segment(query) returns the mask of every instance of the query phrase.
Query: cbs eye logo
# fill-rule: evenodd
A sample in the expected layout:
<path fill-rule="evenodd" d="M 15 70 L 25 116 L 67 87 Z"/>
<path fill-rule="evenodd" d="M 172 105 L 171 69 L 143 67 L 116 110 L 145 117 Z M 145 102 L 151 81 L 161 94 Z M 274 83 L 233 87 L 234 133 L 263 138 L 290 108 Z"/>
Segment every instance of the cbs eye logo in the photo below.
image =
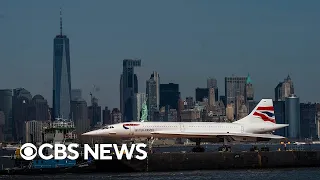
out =
<path fill-rule="evenodd" d="M 36 146 L 31 143 L 25 143 L 27 144 L 23 144 L 20 149 L 20 155 L 23 159 L 28 160 L 33 160 L 37 155 L 37 150 Z"/>

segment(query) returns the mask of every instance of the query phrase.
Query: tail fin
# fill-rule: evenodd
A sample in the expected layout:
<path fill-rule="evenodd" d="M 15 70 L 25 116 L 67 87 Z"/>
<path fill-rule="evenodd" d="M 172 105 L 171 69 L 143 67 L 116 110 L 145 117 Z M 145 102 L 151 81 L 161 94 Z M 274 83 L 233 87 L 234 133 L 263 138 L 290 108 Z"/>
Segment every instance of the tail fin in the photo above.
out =
<path fill-rule="evenodd" d="M 276 121 L 274 113 L 273 100 L 271 99 L 262 99 L 249 115 L 237 121 L 234 122 L 236 123 L 245 124 L 254 123 L 265 122 L 269 122 L 276 123 Z"/>

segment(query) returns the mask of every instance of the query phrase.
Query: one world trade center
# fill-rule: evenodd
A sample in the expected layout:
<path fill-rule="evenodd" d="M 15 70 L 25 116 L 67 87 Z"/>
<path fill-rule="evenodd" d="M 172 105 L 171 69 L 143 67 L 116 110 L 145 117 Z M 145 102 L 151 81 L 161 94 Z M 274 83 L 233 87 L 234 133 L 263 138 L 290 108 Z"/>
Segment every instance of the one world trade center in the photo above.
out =
<path fill-rule="evenodd" d="M 71 93 L 71 86 L 70 63 L 70 59 L 69 40 L 67 36 L 62 34 L 62 15 L 60 9 L 60 34 L 54 38 L 54 46 L 53 69 L 53 112 L 54 118 L 70 119 L 70 114 L 71 107 L 70 109 Z"/>

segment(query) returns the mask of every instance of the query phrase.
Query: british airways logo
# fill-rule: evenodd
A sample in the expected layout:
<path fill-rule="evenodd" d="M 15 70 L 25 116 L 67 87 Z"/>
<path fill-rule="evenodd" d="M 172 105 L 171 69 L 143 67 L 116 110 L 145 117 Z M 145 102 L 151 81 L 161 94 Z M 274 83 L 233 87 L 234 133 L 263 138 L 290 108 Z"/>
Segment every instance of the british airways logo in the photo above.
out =
<path fill-rule="evenodd" d="M 264 111 L 260 112 L 266 115 L 271 118 L 274 117 L 274 113 L 266 111 Z"/>
<path fill-rule="evenodd" d="M 123 124 L 123 128 L 125 129 L 129 129 L 130 126 L 139 126 L 141 124 Z"/>
<path fill-rule="evenodd" d="M 258 107 L 254 113 L 253 115 L 259 117 L 265 121 L 267 121 L 271 122 L 276 123 L 274 115 L 274 107 L 272 106 L 269 106 L 265 107 Z"/>

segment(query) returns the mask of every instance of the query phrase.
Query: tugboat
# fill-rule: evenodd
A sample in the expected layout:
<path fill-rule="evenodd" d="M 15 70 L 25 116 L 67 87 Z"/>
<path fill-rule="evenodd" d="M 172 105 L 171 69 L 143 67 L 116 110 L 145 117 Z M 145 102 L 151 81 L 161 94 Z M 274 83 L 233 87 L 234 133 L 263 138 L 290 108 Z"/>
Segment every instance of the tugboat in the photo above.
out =
<path fill-rule="evenodd" d="M 83 162 L 80 164 L 75 160 L 71 160 L 67 158 L 62 160 L 53 160 L 55 159 L 48 160 L 44 160 L 37 157 L 31 161 L 26 161 L 20 157 L 20 148 L 17 148 L 14 155 L 15 163 L 15 168 L 8 168 L 0 171 L 0 175 L 5 174 L 9 175 L 12 174 L 41 174 L 64 173 L 70 173 L 79 171 L 80 168 L 82 172 L 86 172 L 86 169 L 90 169 L 90 173 L 92 170 L 92 164 L 94 163 Z M 64 120 L 59 118 L 43 127 L 43 143 L 58 144 L 63 144 L 67 145 L 76 141 L 77 137 L 75 131 L 75 127 L 73 121 L 68 120 Z M 50 149 L 43 153 L 47 155 L 54 154 L 54 150 Z"/>
<path fill-rule="evenodd" d="M 31 169 L 38 169 L 55 168 L 61 168 L 72 167 L 76 166 L 76 160 L 65 159 L 61 160 L 56 160 L 52 159 L 48 160 L 36 159 L 38 160 L 34 160 L 29 164 L 31 165 Z"/>
<path fill-rule="evenodd" d="M 0 175 L 22 175 L 43 174 L 49 174 L 68 173 L 83 173 L 92 172 L 95 170 L 95 166 L 92 165 L 94 164 L 77 164 L 75 160 L 66 159 L 62 160 L 51 160 L 35 159 L 31 161 L 30 161 L 28 166 L 11 168 L 12 169 L 7 169 L 0 171 Z"/>

